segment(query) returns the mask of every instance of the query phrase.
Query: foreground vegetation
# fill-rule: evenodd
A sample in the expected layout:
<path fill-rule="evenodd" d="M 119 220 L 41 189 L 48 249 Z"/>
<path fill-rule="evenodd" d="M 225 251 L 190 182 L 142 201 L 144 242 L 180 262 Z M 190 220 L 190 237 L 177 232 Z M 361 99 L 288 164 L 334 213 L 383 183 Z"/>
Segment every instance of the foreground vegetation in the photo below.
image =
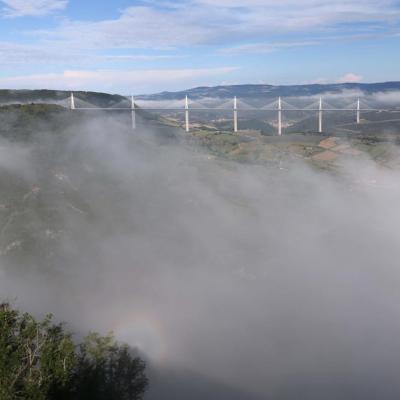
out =
<path fill-rule="evenodd" d="M 7 400 L 106 400 L 137 400 L 142 399 L 148 383 L 145 373 L 145 363 L 128 346 L 117 343 L 111 334 L 105 337 L 92 333 L 83 339 L 81 343 L 76 343 L 63 324 L 55 324 L 50 315 L 41 321 L 36 320 L 32 315 L 20 312 L 6 303 L 0 305 L 0 400 Z"/>

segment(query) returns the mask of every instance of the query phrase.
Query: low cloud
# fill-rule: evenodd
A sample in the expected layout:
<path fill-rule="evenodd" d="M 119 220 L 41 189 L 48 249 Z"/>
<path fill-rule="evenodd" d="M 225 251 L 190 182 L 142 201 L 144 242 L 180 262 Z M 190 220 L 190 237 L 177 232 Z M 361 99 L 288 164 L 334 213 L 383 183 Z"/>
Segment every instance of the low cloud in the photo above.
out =
<path fill-rule="evenodd" d="M 74 329 L 114 330 L 117 336 L 140 348 L 158 367 L 193 371 L 192 379 L 181 378 L 178 393 L 172 393 L 174 379 L 169 379 L 157 399 L 207 398 L 212 399 L 250 399 L 254 393 L 262 398 L 291 399 L 398 399 L 400 388 L 397 371 L 400 367 L 400 322 L 398 316 L 400 274 L 398 237 L 400 188 L 398 171 L 386 170 L 367 159 L 347 164 L 333 174 L 313 170 L 301 162 L 279 168 L 226 162 L 175 141 L 160 146 L 152 143 L 152 128 L 143 125 L 134 133 L 123 129 L 123 122 L 98 115 L 95 119 L 66 131 L 63 136 L 41 133 L 32 145 L 31 158 L 25 159 L 15 144 L 1 143 L 3 151 L 10 154 L 5 164 L 1 164 L 3 184 L 18 182 L 15 192 L 2 193 L 3 233 L 0 246 L 9 258 L 20 247 L 32 252 L 32 237 L 46 244 L 43 248 L 39 246 L 37 268 L 31 257 L 10 267 L 2 257 L 0 268 L 0 291 L 2 297 L 17 298 L 17 305 L 36 314 L 50 311 L 69 322 Z M 200 376 L 221 384 L 208 396 L 198 396 L 204 382 Z M 27 178 L 23 172 L 27 168 L 36 174 Z M 151 390 L 157 390 L 157 378 L 151 381 Z M 230 396 L 223 394 L 222 388 L 231 388 Z M 15 208 L 6 214 L 10 200 Z M 11 212 L 13 223 L 6 224 Z M 43 209 L 45 219 L 38 217 Z"/>
<path fill-rule="evenodd" d="M 348 73 L 343 76 L 337 79 L 336 83 L 358 83 L 362 81 L 363 80 L 363 76 L 352 73 Z"/>
<path fill-rule="evenodd" d="M 359 83 L 363 81 L 363 76 L 356 74 L 350 72 L 338 78 L 330 78 L 322 77 L 309 81 L 303 83 L 305 84 L 323 84 L 344 83 Z"/>
<path fill-rule="evenodd" d="M 390 91 L 388 92 L 379 92 L 373 95 L 372 97 L 377 101 L 383 104 L 394 105 L 398 107 L 399 107 L 400 101 L 400 91 Z"/>

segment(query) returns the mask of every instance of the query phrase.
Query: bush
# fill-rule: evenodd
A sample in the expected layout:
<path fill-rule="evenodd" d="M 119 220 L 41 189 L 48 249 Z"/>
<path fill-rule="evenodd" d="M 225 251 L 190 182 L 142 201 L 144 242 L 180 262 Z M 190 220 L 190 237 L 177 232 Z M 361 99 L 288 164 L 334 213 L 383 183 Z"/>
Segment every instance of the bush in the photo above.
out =
<path fill-rule="evenodd" d="M 51 314 L 42 321 L 37 321 L 28 313 L 23 314 L 6 304 L 0 304 L 0 400 L 77 400 L 81 399 L 112 400 L 137 400 L 142 399 L 148 383 L 145 373 L 145 363 L 126 345 L 120 345 L 111 334 L 104 338 L 92 332 L 78 345 L 74 342 L 71 334 L 66 332 L 63 324 L 53 324 Z"/>

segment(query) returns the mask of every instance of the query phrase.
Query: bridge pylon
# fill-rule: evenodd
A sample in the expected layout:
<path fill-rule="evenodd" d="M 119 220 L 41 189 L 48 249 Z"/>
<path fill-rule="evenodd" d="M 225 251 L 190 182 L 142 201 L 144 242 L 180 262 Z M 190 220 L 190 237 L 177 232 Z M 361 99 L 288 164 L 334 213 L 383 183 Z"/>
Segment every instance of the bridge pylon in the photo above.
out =
<path fill-rule="evenodd" d="M 238 115 L 237 102 L 237 98 L 235 95 L 234 100 L 234 132 L 237 133 L 238 131 Z"/>
<path fill-rule="evenodd" d="M 71 110 L 75 110 L 76 109 L 75 105 L 75 101 L 73 92 L 71 92 L 70 101 L 70 108 Z"/>
<path fill-rule="evenodd" d="M 321 133 L 322 133 L 323 129 L 323 125 L 322 124 L 323 118 L 322 97 L 320 97 L 319 102 L 319 119 L 318 132 Z"/>
<path fill-rule="evenodd" d="M 186 94 L 185 101 L 185 129 L 187 133 L 190 131 L 189 122 L 189 106 L 188 97 Z"/>
<path fill-rule="evenodd" d="M 136 130 L 136 110 L 135 101 L 133 96 L 131 96 L 131 114 L 132 130 Z"/>
<path fill-rule="evenodd" d="M 281 97 L 279 97 L 278 102 L 278 135 L 281 136 L 282 134 L 282 102 Z"/>

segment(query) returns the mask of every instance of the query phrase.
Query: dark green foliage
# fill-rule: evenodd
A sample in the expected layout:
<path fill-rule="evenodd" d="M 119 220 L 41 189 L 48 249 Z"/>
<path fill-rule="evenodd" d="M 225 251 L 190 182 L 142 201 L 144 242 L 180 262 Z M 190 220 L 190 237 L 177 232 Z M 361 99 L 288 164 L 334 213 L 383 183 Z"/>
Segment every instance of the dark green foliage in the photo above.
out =
<path fill-rule="evenodd" d="M 1 400 L 24 399 L 39 400 L 46 399 L 49 392 L 56 386 L 62 390 L 67 387 L 71 372 L 77 363 L 74 345 L 70 334 L 65 333 L 62 325 L 54 325 L 51 321 L 51 316 L 47 316 L 43 321 L 39 322 L 28 314 L 21 314 L 17 311 L 10 308 L 6 303 L 0 306 L 0 396 Z"/>
<path fill-rule="evenodd" d="M 61 116 L 64 111 L 62 107 L 51 105 L 10 105 L 8 106 L 0 107 L 0 135 L 14 141 L 26 141 L 32 138 L 35 133 L 43 131 L 45 124 L 48 124 L 45 129 L 53 129 L 55 118 Z"/>
<path fill-rule="evenodd" d="M 71 111 L 60 106 L 48 104 L 29 104 L 27 105 L 11 105 L 0 107 L 0 136 L 10 140 L 19 142 L 32 140 L 37 135 L 47 132 L 51 132 L 55 134 L 62 132 L 64 127 L 71 124 L 71 119 L 75 121 L 76 117 L 81 118 L 81 115 L 74 115 L 74 119 L 71 118 Z"/>
<path fill-rule="evenodd" d="M 119 346 L 115 341 L 112 335 L 101 337 L 94 333 L 88 335 L 80 346 L 75 386 L 75 394 L 74 399 L 121 400 L 140 399 L 145 390 L 147 385 L 147 380 L 144 374 L 145 364 L 139 357 L 132 357 L 129 347 L 125 345 Z"/>
<path fill-rule="evenodd" d="M 36 321 L 30 314 L 22 314 L 12 308 L 7 304 L 1 304 L 0 309 L 0 400 L 77 400 L 81 399 L 134 400 L 142 398 L 147 386 L 147 379 L 144 373 L 145 363 L 139 358 L 134 356 L 128 346 L 118 344 L 111 335 L 103 337 L 93 333 L 87 336 L 79 346 L 75 344 L 70 333 L 66 332 L 62 324 L 54 324 L 50 315 L 42 321 Z"/>

